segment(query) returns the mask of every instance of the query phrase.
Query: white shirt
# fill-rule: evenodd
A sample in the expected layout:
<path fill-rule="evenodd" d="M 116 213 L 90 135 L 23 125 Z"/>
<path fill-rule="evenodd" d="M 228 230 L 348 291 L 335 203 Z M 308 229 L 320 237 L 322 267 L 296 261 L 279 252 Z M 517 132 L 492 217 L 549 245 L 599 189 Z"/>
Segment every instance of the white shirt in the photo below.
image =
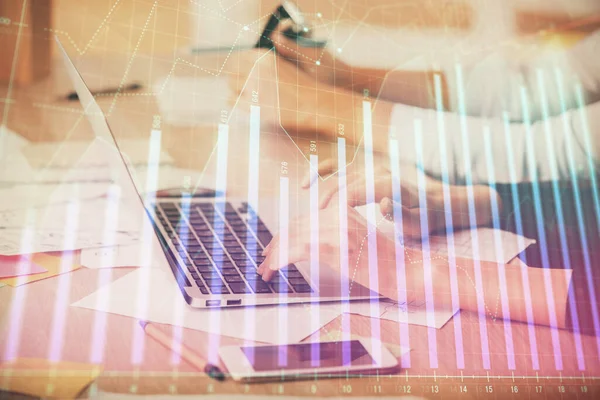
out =
<path fill-rule="evenodd" d="M 458 66 L 445 71 L 447 79 L 452 109 L 462 111 L 465 115 L 416 108 L 398 104 L 394 106 L 391 118 L 391 127 L 398 139 L 401 161 L 417 162 L 431 175 L 443 178 L 446 171 L 448 181 L 459 184 L 496 182 L 501 183 L 566 179 L 574 173 L 580 176 L 589 176 L 596 167 L 595 163 L 600 157 L 595 151 L 594 138 L 600 139 L 600 131 L 589 131 L 600 126 L 598 122 L 591 124 L 589 119 L 600 120 L 600 30 L 566 51 L 546 51 L 528 59 L 516 58 L 507 53 L 498 53 L 473 66 Z M 421 131 L 422 155 L 418 152 L 415 131 Z M 459 82 L 457 70 L 462 74 L 463 84 Z M 597 103 L 581 107 L 592 100 Z"/>

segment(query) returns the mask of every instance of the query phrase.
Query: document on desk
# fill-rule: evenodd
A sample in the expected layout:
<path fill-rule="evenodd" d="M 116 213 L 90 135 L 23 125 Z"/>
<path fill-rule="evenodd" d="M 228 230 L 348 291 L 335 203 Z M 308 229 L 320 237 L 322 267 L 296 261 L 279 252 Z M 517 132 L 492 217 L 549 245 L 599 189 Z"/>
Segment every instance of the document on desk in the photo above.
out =
<path fill-rule="evenodd" d="M 0 198 L 2 198 L 0 205 L 0 211 L 17 210 L 22 209 L 43 207 L 53 204 L 59 204 L 77 200 L 86 200 L 98 198 L 107 194 L 111 189 L 111 182 L 104 182 L 102 183 L 79 183 L 75 186 L 67 184 L 28 184 L 8 187 L 0 189 Z"/>
<path fill-rule="evenodd" d="M 92 247 L 100 247 L 106 244 L 105 238 L 102 231 L 85 231 L 71 232 L 64 230 L 48 230 L 40 231 L 25 229 L 0 229 L 0 255 L 9 256 L 24 254 L 77 250 Z M 113 241 L 124 244 L 131 244 L 139 241 L 139 234 L 136 232 L 115 232 Z"/>
<path fill-rule="evenodd" d="M 109 229 L 113 231 L 130 232 L 138 232 L 142 225 L 143 207 L 138 203 L 113 200 L 103 198 L 82 201 L 76 200 L 63 204 L 50 204 L 44 207 L 15 210 L 0 211 L 0 228 L 9 229 L 22 229 L 30 227 L 44 231 L 49 230 L 66 229 L 68 223 L 75 232 L 103 230 Z M 114 213 L 116 217 L 114 221 L 109 221 L 106 217 Z"/>
<path fill-rule="evenodd" d="M 428 312 L 426 302 L 414 302 L 407 305 L 406 303 L 402 304 L 389 300 L 383 300 L 377 301 L 354 302 L 350 303 L 349 313 L 361 315 L 369 317 L 390 320 L 396 322 L 432 327 L 438 329 L 442 328 L 456 313 L 459 309 L 432 307 L 433 312 Z"/>
<path fill-rule="evenodd" d="M 489 228 L 477 228 L 454 231 L 452 238 L 454 243 L 453 252 L 456 257 L 467 258 L 506 264 L 536 241 L 504 230 Z M 387 235 L 394 236 L 394 225 L 391 221 L 385 220 L 380 211 L 378 204 L 370 204 L 355 208 L 365 219 L 368 207 L 374 207 L 379 224 L 378 229 Z M 448 254 L 448 238 L 443 235 L 430 235 L 428 239 L 430 252 L 436 254 Z M 419 239 L 411 238 L 399 238 L 405 247 L 421 249 L 423 245 Z"/>
<path fill-rule="evenodd" d="M 341 314 L 340 306 L 321 306 L 317 304 L 269 306 L 204 310 L 191 308 L 184 300 L 171 272 L 156 268 L 140 268 L 71 305 L 74 306 L 122 315 L 148 321 L 173 325 L 238 338 L 261 342 L 279 344 L 299 342 L 318 330 Z"/>
<path fill-rule="evenodd" d="M 161 266 L 164 255 L 159 245 L 152 246 L 152 254 L 149 258 L 142 255 L 149 247 L 139 242 L 134 244 L 95 248 L 82 249 L 80 255 L 80 262 L 82 266 L 91 269 L 108 268 L 131 267 L 152 267 L 157 268 Z"/>

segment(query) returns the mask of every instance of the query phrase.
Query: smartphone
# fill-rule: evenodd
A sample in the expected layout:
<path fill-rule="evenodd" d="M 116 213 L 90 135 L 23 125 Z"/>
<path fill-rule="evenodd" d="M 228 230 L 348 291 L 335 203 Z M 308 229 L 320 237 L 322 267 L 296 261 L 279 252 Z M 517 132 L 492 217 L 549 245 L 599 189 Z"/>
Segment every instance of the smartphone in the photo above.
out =
<path fill-rule="evenodd" d="M 229 373 L 234 380 L 247 382 L 271 380 L 275 379 L 280 380 L 310 378 L 317 376 L 340 376 L 375 373 L 390 373 L 398 368 L 398 361 L 381 342 L 373 339 L 360 339 L 356 340 L 329 342 L 314 342 L 283 345 L 229 346 L 221 348 L 219 352 L 221 358 Z"/>

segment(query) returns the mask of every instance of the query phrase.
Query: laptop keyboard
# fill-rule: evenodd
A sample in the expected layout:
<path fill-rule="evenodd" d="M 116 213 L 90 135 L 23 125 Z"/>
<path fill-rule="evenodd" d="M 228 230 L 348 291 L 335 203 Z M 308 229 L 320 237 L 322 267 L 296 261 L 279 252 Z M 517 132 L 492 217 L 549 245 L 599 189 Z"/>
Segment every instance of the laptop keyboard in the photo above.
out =
<path fill-rule="evenodd" d="M 256 213 L 245 203 L 237 210 L 229 203 L 206 203 L 162 202 L 155 205 L 156 222 L 164 228 L 167 235 L 184 264 L 180 266 L 188 270 L 193 280 L 191 284 L 197 286 L 203 294 L 221 294 L 312 293 L 312 289 L 293 263 L 278 271 L 268 283 L 263 281 L 257 270 L 264 258 L 261 254 L 264 248 L 272 240 L 272 235 Z"/>

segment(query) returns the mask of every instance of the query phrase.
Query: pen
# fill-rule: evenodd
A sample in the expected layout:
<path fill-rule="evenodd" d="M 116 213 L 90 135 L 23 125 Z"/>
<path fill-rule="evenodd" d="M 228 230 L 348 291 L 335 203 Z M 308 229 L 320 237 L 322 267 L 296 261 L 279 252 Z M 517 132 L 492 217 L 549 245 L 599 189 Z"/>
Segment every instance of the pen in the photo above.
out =
<path fill-rule="evenodd" d="M 180 356 L 186 361 L 195 367 L 204 372 L 210 377 L 221 382 L 225 380 L 225 375 L 218 366 L 209 363 L 185 345 L 179 343 L 180 349 Z M 173 339 L 146 321 L 139 321 L 140 325 L 147 335 L 168 349 L 172 349 Z"/>
<path fill-rule="evenodd" d="M 119 88 L 110 88 L 91 92 L 95 96 L 101 94 L 115 94 L 119 92 L 130 91 L 134 91 L 142 88 L 142 85 L 138 83 L 133 83 Z M 78 100 L 78 96 L 76 92 L 70 92 L 65 98 L 70 101 L 74 101 Z"/>

